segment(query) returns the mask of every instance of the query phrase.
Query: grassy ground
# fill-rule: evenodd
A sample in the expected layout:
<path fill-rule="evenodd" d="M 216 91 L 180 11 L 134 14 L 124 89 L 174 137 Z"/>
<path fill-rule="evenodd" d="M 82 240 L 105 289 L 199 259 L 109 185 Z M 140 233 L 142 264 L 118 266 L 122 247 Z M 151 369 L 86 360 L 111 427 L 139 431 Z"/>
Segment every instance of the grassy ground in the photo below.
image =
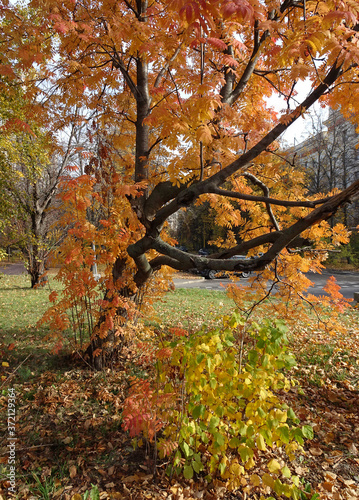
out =
<path fill-rule="evenodd" d="M 39 373 L 45 370 L 51 365 L 53 357 L 50 353 L 48 336 L 50 332 L 47 327 L 40 327 L 36 325 L 38 321 L 49 306 L 48 296 L 51 290 L 60 290 L 60 284 L 51 277 L 48 286 L 32 290 L 30 286 L 30 280 L 27 275 L 13 276 L 4 276 L 0 276 L 0 337 L 6 346 L 15 344 L 17 348 L 12 351 L 13 366 L 17 365 L 30 356 L 25 364 L 19 368 L 19 374 L 28 373 L 30 378 L 30 372 L 34 370 Z"/>
<path fill-rule="evenodd" d="M 204 324 L 211 325 L 216 323 L 216 319 L 220 315 L 229 314 L 233 311 L 235 306 L 233 300 L 229 299 L 222 291 L 198 290 L 194 289 L 179 289 L 174 292 L 170 292 L 156 304 L 156 314 L 155 319 L 166 326 L 171 326 L 175 325 L 192 330 L 196 330 Z"/>
<path fill-rule="evenodd" d="M 128 385 L 128 378 L 135 368 L 130 359 L 123 359 L 111 370 L 94 374 L 79 364 L 74 363 L 68 353 L 51 354 L 53 341 L 45 327 L 37 328 L 36 323 L 48 306 L 47 297 L 50 290 L 60 287 L 51 277 L 47 288 L 31 290 L 26 276 L 1 276 L 0 281 L 0 363 L 5 360 L 2 368 L 3 386 L 0 395 L 0 433 L 7 437 L 8 387 L 16 391 L 16 459 L 16 498 L 82 500 L 92 491 L 92 498 L 171 499 L 215 499 L 219 498 L 258 499 L 256 494 L 246 495 L 244 490 L 227 496 L 218 484 L 204 485 L 203 481 L 196 484 L 182 480 L 168 480 L 163 473 L 164 469 L 160 463 L 156 482 L 153 476 L 154 465 L 151 456 L 144 450 L 134 451 L 129 438 L 121 429 L 121 409 Z M 341 319 L 348 326 L 339 339 L 330 334 L 301 325 L 292 333 L 290 349 L 297 355 L 298 365 L 293 374 L 300 383 L 284 396 L 302 421 L 314 425 L 315 439 L 306 445 L 306 451 L 292 466 L 295 473 L 302 477 L 310 499 L 313 492 L 318 491 L 323 499 L 349 500 L 359 498 L 359 311 L 351 308 Z M 195 330 L 204 324 L 212 326 L 218 322 L 217 315 L 230 313 L 234 308 L 233 302 L 222 292 L 190 290 L 178 290 L 167 293 L 156 305 L 156 313 L 148 323 L 164 331 L 172 327 L 181 327 Z M 7 499 L 6 486 L 9 453 L 5 441 L 0 448 L 0 491 Z"/>

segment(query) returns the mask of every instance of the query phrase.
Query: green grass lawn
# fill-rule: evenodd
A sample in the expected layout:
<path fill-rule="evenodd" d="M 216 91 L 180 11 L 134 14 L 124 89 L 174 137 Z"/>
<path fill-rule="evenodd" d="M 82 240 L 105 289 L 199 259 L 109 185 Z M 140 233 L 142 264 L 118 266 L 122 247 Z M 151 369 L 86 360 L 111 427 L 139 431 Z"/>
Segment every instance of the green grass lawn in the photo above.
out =
<path fill-rule="evenodd" d="M 11 363 L 13 367 L 20 363 L 29 355 L 32 356 L 26 361 L 27 370 L 24 366 L 19 370 L 19 374 L 26 372 L 28 376 L 35 372 L 39 372 L 52 367 L 55 358 L 50 352 L 54 342 L 50 337 L 50 332 L 47 326 L 36 326 L 38 322 L 49 306 L 48 295 L 53 290 L 61 290 L 61 285 L 55 280 L 54 275 L 50 275 L 48 285 L 35 289 L 30 289 L 30 280 L 26 275 L 16 276 L 9 276 L 1 275 L 0 280 L 0 337 L 6 347 L 14 343 L 16 348 L 9 353 Z M 166 328 L 178 326 L 194 331 L 200 328 L 204 324 L 214 326 L 218 321 L 218 316 L 231 313 L 235 308 L 235 303 L 220 291 L 206 291 L 178 289 L 167 293 L 155 304 L 153 313 L 144 320 L 151 325 L 160 325 Z"/>
<path fill-rule="evenodd" d="M 166 326 L 179 326 L 193 331 L 199 329 L 203 324 L 210 325 L 214 324 L 219 315 L 230 314 L 235 310 L 235 305 L 233 301 L 227 297 L 225 293 L 221 291 L 217 291 L 193 289 L 177 289 L 177 290 L 169 292 L 155 304 L 155 313 L 154 317 L 162 324 Z"/>
<path fill-rule="evenodd" d="M 53 290 L 60 290 L 61 286 L 50 273 L 48 284 L 44 288 L 30 289 L 30 280 L 26 275 L 16 276 L 0 276 L 0 336 L 5 347 L 14 344 L 15 348 L 8 353 L 13 369 L 29 355 L 31 356 L 18 372 L 30 378 L 32 373 L 39 372 L 51 368 L 58 358 L 50 353 L 55 340 L 50 337 L 50 332 L 47 326 L 37 326 L 38 321 L 49 306 L 48 295 Z M 324 379 L 322 371 L 339 381 L 347 376 L 355 382 L 357 375 L 359 316 L 359 309 L 350 308 L 342 317 L 342 321 L 347 325 L 348 338 L 340 338 L 340 349 L 336 340 L 329 335 L 314 331 L 306 325 L 300 325 L 291 332 L 291 347 L 296 353 L 300 366 L 311 367 L 308 377 L 317 383 Z M 187 289 L 178 289 L 167 293 L 154 304 L 154 313 L 144 318 L 146 323 L 164 328 L 179 327 L 194 331 L 204 326 L 213 327 L 220 323 L 219 316 L 230 315 L 235 309 L 235 303 L 222 291 Z M 265 303 L 255 314 L 266 316 Z"/>
<path fill-rule="evenodd" d="M 1 321 L 0 328 L 8 334 L 18 334 L 29 328 L 33 328 L 36 323 L 49 306 L 48 296 L 51 290 L 60 290 L 60 285 L 51 275 L 47 285 L 34 289 L 30 289 L 30 279 L 26 274 L 18 276 L 14 276 L 0 275 L 0 305 Z"/>
<path fill-rule="evenodd" d="M 51 275 L 47 286 L 34 289 L 30 289 L 30 278 L 26 275 L 14 276 L 0 275 L 0 336 L 5 348 L 14 344 L 15 348 L 8 353 L 13 369 L 30 355 L 26 364 L 20 367 L 19 374 L 26 378 L 31 377 L 32 372 L 45 370 L 52 363 L 53 357 L 50 353 L 53 342 L 48 340 L 49 332 L 48 327 L 38 327 L 37 323 L 49 306 L 48 295 L 53 289 L 60 290 L 60 285 Z"/>

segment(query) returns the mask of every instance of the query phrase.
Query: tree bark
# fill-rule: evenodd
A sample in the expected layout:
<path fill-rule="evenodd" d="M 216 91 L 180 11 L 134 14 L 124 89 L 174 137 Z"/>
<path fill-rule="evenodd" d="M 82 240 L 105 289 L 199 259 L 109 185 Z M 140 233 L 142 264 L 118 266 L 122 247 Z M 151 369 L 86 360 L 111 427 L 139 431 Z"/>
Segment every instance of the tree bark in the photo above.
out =
<path fill-rule="evenodd" d="M 145 189 L 141 195 L 130 199 L 132 208 L 143 228 L 144 237 L 128 247 L 128 253 L 138 268 L 133 280 L 139 289 L 149 278 L 154 270 L 166 264 L 176 269 L 218 269 L 232 271 L 253 271 L 263 269 L 278 256 L 281 251 L 300 241 L 300 234 L 310 226 L 330 217 L 338 208 L 359 194 L 359 180 L 339 195 L 323 200 L 317 201 L 318 206 L 312 202 L 298 202 L 299 206 L 314 208 L 309 215 L 299 220 L 291 226 L 281 230 L 272 216 L 274 231 L 207 258 L 182 252 L 163 241 L 160 236 L 164 224 L 169 217 L 183 207 L 191 206 L 202 194 L 213 193 L 227 196 L 232 194 L 221 188 L 234 173 L 243 172 L 262 153 L 307 109 L 321 97 L 342 74 L 342 65 L 334 63 L 323 80 L 297 108 L 281 121 L 256 144 L 239 156 L 234 161 L 207 178 L 202 173 L 199 181 L 195 182 L 191 179 L 187 184 L 179 187 L 169 186 L 168 180 L 158 184 L 149 195 Z M 132 80 L 128 71 L 117 58 L 115 62 L 129 85 L 136 104 L 137 115 L 135 124 L 136 142 L 134 182 L 140 182 L 147 180 L 150 149 L 150 130 L 145 121 L 150 112 L 151 100 L 149 89 L 147 60 L 138 54 L 136 60 L 136 83 Z M 260 38 L 258 26 L 255 26 L 253 52 L 244 72 L 236 86 L 233 75 L 230 71 L 225 74 L 225 83 L 221 92 L 222 103 L 230 106 L 237 101 L 255 70 L 261 48 L 268 35 L 266 31 Z M 108 331 L 105 339 L 96 334 L 105 318 L 100 318 L 87 353 L 93 368 L 100 369 L 107 365 L 112 355 L 109 348 L 114 347 L 113 330 Z M 259 258 L 237 261 L 230 259 L 231 256 L 245 252 L 262 244 L 267 244 L 270 248 Z M 262 197 L 249 196 L 245 198 L 264 203 L 269 214 L 271 205 L 276 203 L 290 206 L 291 203 L 270 198 L 265 189 Z M 145 0 L 136 0 L 137 12 L 134 11 L 139 21 L 145 23 L 147 3 Z M 149 262 L 145 253 L 152 248 L 161 255 Z M 121 273 L 122 262 L 116 262 L 113 269 L 114 281 L 117 273 Z M 245 199 L 242 193 L 232 193 L 233 197 Z M 125 295 L 129 290 L 123 289 L 118 292 Z M 125 320 L 120 308 L 118 316 Z"/>

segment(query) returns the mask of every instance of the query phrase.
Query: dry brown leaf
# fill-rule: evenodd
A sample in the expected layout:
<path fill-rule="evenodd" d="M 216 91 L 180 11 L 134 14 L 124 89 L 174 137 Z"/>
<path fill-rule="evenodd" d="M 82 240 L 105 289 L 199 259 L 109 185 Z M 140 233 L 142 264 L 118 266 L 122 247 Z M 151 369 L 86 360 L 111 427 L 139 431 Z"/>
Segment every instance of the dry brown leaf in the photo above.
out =
<path fill-rule="evenodd" d="M 332 443 L 335 439 L 335 434 L 334 432 L 330 432 L 326 434 L 324 438 L 324 442 L 327 444 Z"/>
<path fill-rule="evenodd" d="M 345 485 L 349 487 L 357 484 L 356 481 L 352 480 L 345 480 L 343 481 Z"/>
<path fill-rule="evenodd" d="M 311 455 L 315 456 L 319 456 L 323 454 L 323 451 L 319 448 L 315 448 L 313 447 L 309 449 L 309 451 L 311 454 Z"/>
<path fill-rule="evenodd" d="M 338 398 L 337 394 L 333 391 L 328 391 L 327 393 L 327 397 L 329 400 L 330 401 L 334 403 L 342 401 Z"/>
<path fill-rule="evenodd" d="M 181 486 L 177 485 L 173 485 L 175 486 L 171 486 L 170 490 L 174 495 L 178 495 L 178 494 L 183 491 L 182 490 Z"/>
<path fill-rule="evenodd" d="M 307 471 L 308 470 L 307 467 L 299 466 L 294 466 L 296 474 L 300 476 L 304 475 Z M 259 482 L 258 486 L 260 484 Z"/>
<path fill-rule="evenodd" d="M 57 478 L 54 479 L 54 484 L 55 488 L 59 488 L 61 485 L 61 481 Z"/>
<path fill-rule="evenodd" d="M 77 474 L 77 469 L 75 465 L 73 465 L 69 467 L 70 478 L 73 479 Z"/>
<path fill-rule="evenodd" d="M 329 472 L 326 472 L 324 476 L 327 481 L 333 481 L 337 478 L 337 474 L 333 473 L 332 473 L 328 471 Z"/>
<path fill-rule="evenodd" d="M 150 482 L 153 478 L 153 474 L 148 474 L 143 476 L 141 475 L 140 477 L 141 481 L 145 482 L 146 484 L 149 480 Z"/>
<path fill-rule="evenodd" d="M 328 481 L 321 483 L 321 487 L 327 491 L 332 492 L 334 487 L 334 484 L 331 482 Z"/>
<path fill-rule="evenodd" d="M 121 482 L 124 483 L 132 483 L 138 481 L 139 477 L 136 475 L 130 475 L 132 476 L 128 476 L 124 478 L 122 478 Z"/>
<path fill-rule="evenodd" d="M 358 455 L 358 450 L 354 443 L 352 442 L 348 447 L 349 452 L 353 454 L 354 455 Z"/>
<path fill-rule="evenodd" d="M 53 498 L 56 498 L 60 496 L 64 492 L 64 488 L 60 488 L 60 489 L 56 491 L 53 495 Z"/>

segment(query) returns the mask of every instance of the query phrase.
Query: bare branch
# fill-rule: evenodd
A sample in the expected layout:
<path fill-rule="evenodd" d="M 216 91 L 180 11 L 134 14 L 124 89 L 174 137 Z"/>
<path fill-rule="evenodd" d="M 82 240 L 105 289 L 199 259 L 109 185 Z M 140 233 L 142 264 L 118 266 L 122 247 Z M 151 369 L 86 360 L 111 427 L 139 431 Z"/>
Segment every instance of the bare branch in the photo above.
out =
<path fill-rule="evenodd" d="M 262 270 L 279 255 L 284 248 L 307 245 L 309 241 L 299 237 L 301 233 L 315 224 L 328 219 L 344 204 L 359 199 L 359 179 L 345 190 L 331 197 L 324 203 L 286 229 L 265 234 L 246 242 L 242 243 L 231 249 L 206 257 L 184 252 L 162 241 L 159 235 L 147 236 L 129 247 L 128 252 L 141 267 L 140 272 L 144 274 L 147 272 L 147 263 L 151 268 L 152 264 L 157 267 L 171 261 L 175 268 L 185 270 L 196 268 L 200 270 L 207 269 L 234 271 L 249 271 Z M 271 244 L 270 248 L 262 256 L 251 259 L 241 260 L 233 260 L 229 257 L 246 252 L 249 250 L 267 244 Z M 165 258 L 158 258 L 150 264 L 146 261 L 146 266 L 137 258 L 150 248 L 152 248 L 173 260 L 169 261 Z"/>
<path fill-rule="evenodd" d="M 280 11 L 282 13 L 284 13 L 285 10 L 290 9 L 295 7 L 302 8 L 303 8 L 303 0 L 284 0 L 284 1 L 281 6 Z"/>
<path fill-rule="evenodd" d="M 261 53 L 261 49 L 264 43 L 270 34 L 269 30 L 264 31 L 260 37 L 259 32 L 259 25 L 258 21 L 255 21 L 254 28 L 254 41 L 253 50 L 251 56 L 245 69 L 238 83 L 234 89 L 228 97 L 222 101 L 228 104 L 232 105 L 239 97 L 243 91 L 255 70 L 255 68 Z M 277 15 L 275 11 L 268 12 L 268 19 L 272 20 L 276 18 Z"/>
<path fill-rule="evenodd" d="M 254 146 L 240 156 L 230 164 L 208 178 L 190 186 L 178 194 L 176 198 L 159 210 L 152 224 L 153 228 L 161 226 L 168 217 L 182 207 L 188 206 L 192 203 L 202 194 L 213 192 L 235 173 L 241 169 L 249 166 L 251 162 L 267 149 L 270 144 L 274 141 L 310 107 L 314 104 L 339 77 L 342 73 L 342 64 L 338 65 L 334 64 L 328 72 L 322 83 L 319 84 L 300 105 L 283 119 Z M 261 201 L 274 203 L 274 201 L 263 198 Z M 259 201 L 257 197 L 251 201 Z"/>
<path fill-rule="evenodd" d="M 138 13 L 132 6 L 128 0 L 123 0 L 124 2 L 130 10 L 134 13 L 136 17 L 138 17 Z"/>
<path fill-rule="evenodd" d="M 292 241 L 295 238 L 308 228 L 318 223 L 323 220 L 326 220 L 333 216 L 343 204 L 355 201 L 359 198 L 359 179 L 346 189 L 339 193 L 331 197 L 322 205 L 318 207 L 305 217 L 300 219 L 294 224 L 282 232 L 281 236 L 278 239 L 266 253 L 260 258 L 269 263 L 279 254 L 281 250 L 289 245 Z"/>
<path fill-rule="evenodd" d="M 282 200 L 271 198 L 268 196 L 261 196 L 249 195 L 233 191 L 221 189 L 214 186 L 211 186 L 208 190 L 209 193 L 213 193 L 222 196 L 247 201 L 262 202 L 267 204 L 271 204 L 280 206 L 291 207 L 303 207 L 314 208 L 318 205 L 323 203 L 329 200 L 329 197 L 317 200 L 309 201 L 304 200 L 298 201 L 286 200 Z"/>
<path fill-rule="evenodd" d="M 244 172 L 243 176 L 248 179 L 254 184 L 260 188 L 263 192 L 265 197 L 269 199 L 269 189 L 262 181 L 252 174 L 248 172 Z M 279 231 L 280 229 L 279 225 L 274 215 L 270 205 L 270 202 L 265 202 L 265 203 L 268 214 L 273 225 L 276 230 Z"/>
<path fill-rule="evenodd" d="M 164 75 L 168 70 L 170 66 L 171 63 L 176 59 L 182 48 L 184 44 L 184 42 L 180 42 L 182 43 L 178 46 L 173 55 L 165 65 L 160 71 L 156 78 L 154 85 L 154 88 L 158 88 Z"/>
<path fill-rule="evenodd" d="M 204 142 L 200 141 L 200 176 L 199 180 L 202 181 L 203 181 L 204 175 L 204 165 L 203 148 L 203 143 Z"/>
<path fill-rule="evenodd" d="M 128 71 L 115 48 L 113 48 L 113 53 L 108 50 L 103 46 L 102 45 L 103 50 L 107 53 L 110 58 L 112 62 L 114 67 L 120 70 L 122 74 L 132 93 L 137 100 L 138 97 L 138 90 Z"/>

